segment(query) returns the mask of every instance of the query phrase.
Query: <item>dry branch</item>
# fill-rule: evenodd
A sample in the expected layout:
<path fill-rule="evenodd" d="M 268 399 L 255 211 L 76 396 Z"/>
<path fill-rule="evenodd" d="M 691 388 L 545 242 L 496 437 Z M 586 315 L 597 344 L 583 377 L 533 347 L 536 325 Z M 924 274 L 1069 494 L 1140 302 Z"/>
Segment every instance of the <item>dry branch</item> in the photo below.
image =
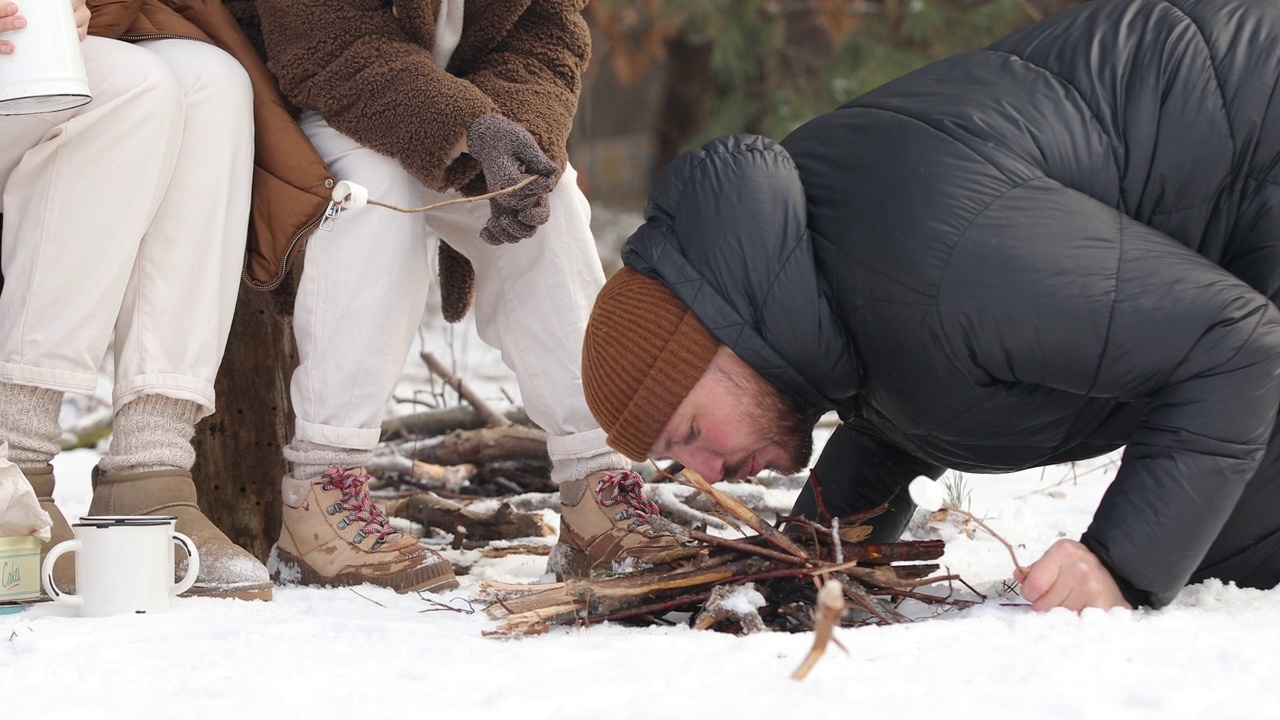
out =
<path fill-rule="evenodd" d="M 546 444 L 546 433 L 539 429 L 512 425 L 501 428 L 486 428 L 469 431 L 455 431 L 439 437 L 401 443 L 397 448 L 400 453 L 417 460 L 444 465 L 456 465 L 466 463 L 481 465 L 493 462 L 519 460 L 549 466 Z"/>
<path fill-rule="evenodd" d="M 386 502 L 385 510 L 390 515 L 407 519 L 420 524 L 455 532 L 458 527 L 464 528 L 466 537 L 473 540 L 496 540 L 520 537 L 552 536 L 555 531 L 546 523 L 541 514 L 515 511 L 508 503 L 502 502 L 493 510 L 486 512 L 478 512 L 461 504 L 439 497 L 430 491 Z"/>
<path fill-rule="evenodd" d="M 702 510 L 696 508 L 682 500 L 674 490 L 679 486 L 673 483 L 652 483 L 646 485 L 646 494 L 661 510 L 663 517 L 670 518 L 680 522 L 686 526 L 703 525 L 720 529 L 728 529 L 729 525 L 721 519 Z"/>
<path fill-rule="evenodd" d="M 799 681 L 804 679 L 822 656 L 828 643 L 832 641 L 845 650 L 834 637 L 834 630 L 845 607 L 842 584 L 834 580 L 827 580 L 817 594 L 816 610 L 813 624 L 815 636 L 813 645 L 803 662 L 791 675 L 792 679 Z"/>
<path fill-rule="evenodd" d="M 720 491 L 736 498 L 756 513 L 765 516 L 784 516 L 791 510 L 795 497 L 789 493 L 778 493 L 773 491 L 785 488 L 785 482 L 780 477 L 770 477 L 767 485 L 760 482 L 736 481 L 720 481 L 714 486 Z M 692 493 L 682 501 L 685 505 L 695 511 L 710 512 L 718 510 L 713 501 L 700 493 Z"/>
<path fill-rule="evenodd" d="M 486 427 L 486 422 L 473 408 L 461 405 L 452 407 L 410 414 L 387 419 L 381 426 L 382 440 L 411 438 L 433 437 L 457 430 L 472 430 Z M 523 408 L 515 407 L 502 413 L 503 417 L 515 424 L 530 427 L 535 427 Z"/>
<path fill-rule="evenodd" d="M 808 553 L 782 533 L 775 530 L 765 522 L 753 511 L 739 500 L 716 489 L 697 473 L 686 468 L 678 476 L 706 495 L 727 512 L 785 551 L 799 558 L 808 558 Z"/>
<path fill-rule="evenodd" d="M 412 485 L 421 489 L 442 490 L 456 493 L 478 474 L 478 469 L 474 464 L 444 465 L 424 462 L 405 457 L 393 452 L 376 452 L 370 461 L 366 463 L 365 468 L 371 474 L 377 477 L 396 475 L 412 480 Z"/>
<path fill-rule="evenodd" d="M 487 543 L 484 548 L 480 548 L 481 556 L 488 558 L 499 558 L 517 554 L 522 555 L 545 556 L 549 555 L 552 548 L 552 545 L 526 543 L 498 546 L 493 546 Z"/>
<path fill-rule="evenodd" d="M 425 351 L 419 354 L 430 371 L 437 375 L 477 412 L 484 421 L 487 426 L 498 428 L 508 426 L 512 424 L 510 420 L 495 411 L 453 372 L 431 353 Z"/>
<path fill-rule="evenodd" d="M 938 569 L 937 564 L 891 564 L 899 560 L 931 560 L 942 556 L 943 544 L 939 541 L 870 544 L 840 540 L 838 553 L 832 546 L 832 533 L 818 533 L 802 526 L 790 536 L 771 527 L 755 514 L 705 483 L 700 489 L 746 526 L 765 530 L 760 535 L 734 540 L 684 528 L 670 528 L 692 544 L 666 558 L 655 559 L 653 566 L 624 574 L 543 585 L 483 585 L 481 590 L 494 600 L 486 612 L 503 623 L 492 635 L 515 637 L 546 631 L 553 624 L 589 624 L 625 618 L 639 619 L 679 609 L 700 614 L 695 623 L 704 627 L 730 626 L 742 631 L 754 627 L 750 618 L 732 620 L 723 610 L 708 609 L 711 598 L 720 598 L 744 585 L 755 583 L 768 603 L 758 614 L 764 624 L 787 629 L 806 629 L 812 626 L 795 604 L 812 606 L 816 599 L 815 580 L 827 579 L 875 621 L 885 624 L 911 622 L 910 618 L 879 597 L 898 598 L 909 595 L 923 603 L 958 604 L 945 597 L 932 596 L 907 590 L 933 581 L 926 576 Z M 867 624 L 866 616 L 851 616 L 844 621 L 854 624 Z M 872 558 L 881 564 L 863 567 L 858 563 Z M 654 527 L 673 524 L 659 520 Z"/>
<path fill-rule="evenodd" d="M 720 585 L 713 587 L 702 609 L 693 619 L 693 627 L 702 631 L 721 624 L 734 623 L 741 630 L 741 634 L 751 634 L 768 630 L 755 607 L 742 608 L 746 603 L 743 597 L 743 593 L 753 593 L 759 597 L 759 591 L 754 584 L 735 586 Z"/>

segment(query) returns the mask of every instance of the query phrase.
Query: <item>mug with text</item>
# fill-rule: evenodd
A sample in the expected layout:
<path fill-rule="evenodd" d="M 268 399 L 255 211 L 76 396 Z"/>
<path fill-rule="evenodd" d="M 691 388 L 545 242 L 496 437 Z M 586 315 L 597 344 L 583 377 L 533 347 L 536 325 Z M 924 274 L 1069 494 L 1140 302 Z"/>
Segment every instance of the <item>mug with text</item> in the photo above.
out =
<path fill-rule="evenodd" d="M 187 590 L 194 584 L 199 568 L 199 555 L 194 543 L 189 537 L 175 530 L 176 518 L 172 516 L 86 516 L 72 526 L 75 538 L 58 544 L 49 551 L 42 565 L 41 578 L 45 591 L 53 601 L 75 607 L 81 616 L 103 616 L 125 614 L 162 612 L 170 609 L 172 597 Z M 75 553 L 75 593 L 68 593 L 56 586 L 52 573 L 56 559 L 66 553 Z M 175 582 L 175 544 L 181 545 L 188 557 L 187 568 L 181 580 Z"/>

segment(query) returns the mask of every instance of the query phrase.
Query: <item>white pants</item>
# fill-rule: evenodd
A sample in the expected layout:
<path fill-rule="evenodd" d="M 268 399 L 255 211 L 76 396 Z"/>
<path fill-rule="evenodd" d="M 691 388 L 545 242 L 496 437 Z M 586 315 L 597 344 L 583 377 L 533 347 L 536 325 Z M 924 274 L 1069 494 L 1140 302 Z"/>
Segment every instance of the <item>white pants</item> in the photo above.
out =
<path fill-rule="evenodd" d="M 94 392 L 97 370 L 114 335 L 115 408 L 146 392 L 198 402 L 204 415 L 214 410 L 214 382 L 230 326 L 246 238 L 253 154 L 252 92 L 246 73 L 233 58 L 213 46 L 193 41 L 169 39 L 132 44 L 90 36 L 82 45 L 93 102 L 61 113 L 0 117 L 0 183 L 3 187 L 0 265 L 5 280 L 0 299 L 0 381 L 79 393 Z"/>
<path fill-rule="evenodd" d="M 359 450 L 375 448 L 387 403 L 404 369 L 404 363 L 423 316 L 434 275 L 430 242 L 438 236 L 469 259 L 476 270 L 475 322 L 480 339 L 497 349 L 516 376 L 528 417 L 548 432 L 553 481 L 560 482 L 595 470 L 628 468 L 630 462 L 607 447 L 604 434 L 588 410 L 581 386 L 581 345 L 591 307 L 605 279 L 589 225 L 590 209 L 570 166 L 549 197 L 551 219 L 532 237 L 514 245 L 491 246 L 478 237 L 490 211 L 486 201 L 456 204 L 423 214 L 407 214 L 371 205 L 342 213 L 329 232 L 318 231 L 309 238 L 293 319 L 301 362 L 291 381 L 297 440 Z M 428 190 L 391 158 L 367 148 L 330 127 L 317 113 L 307 112 L 301 125 L 336 177 L 366 186 L 372 199 L 402 207 L 418 207 L 456 196 Z"/>

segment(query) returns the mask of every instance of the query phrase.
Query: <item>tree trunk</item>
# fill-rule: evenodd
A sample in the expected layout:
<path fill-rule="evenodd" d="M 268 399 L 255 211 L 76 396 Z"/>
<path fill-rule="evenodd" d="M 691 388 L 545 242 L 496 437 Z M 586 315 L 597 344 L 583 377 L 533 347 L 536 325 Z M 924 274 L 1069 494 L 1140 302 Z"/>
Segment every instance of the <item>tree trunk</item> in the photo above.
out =
<path fill-rule="evenodd" d="M 666 42 L 666 60 L 664 66 L 664 89 L 654 131 L 656 139 L 652 179 L 656 180 L 663 170 L 685 149 L 685 145 L 703 129 L 717 96 L 711 62 L 713 47 L 712 43 L 692 43 L 679 33 Z"/>
<path fill-rule="evenodd" d="M 298 361 L 292 325 L 293 274 L 276 292 L 262 292 L 241 286 L 227 347 L 216 382 L 217 412 L 198 424 L 193 442 L 198 457 L 193 472 L 201 509 L 231 540 L 264 561 L 279 534 L 282 506 L 279 483 L 286 470 L 281 451 L 293 433 L 294 417 L 289 400 L 289 381 Z"/>

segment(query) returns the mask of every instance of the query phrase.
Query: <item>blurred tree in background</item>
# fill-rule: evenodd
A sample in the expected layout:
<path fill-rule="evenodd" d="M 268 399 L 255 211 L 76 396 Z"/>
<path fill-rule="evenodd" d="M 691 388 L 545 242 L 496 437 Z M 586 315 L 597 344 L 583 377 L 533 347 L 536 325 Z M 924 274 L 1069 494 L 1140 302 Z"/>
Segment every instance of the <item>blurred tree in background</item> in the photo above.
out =
<path fill-rule="evenodd" d="M 597 126 L 614 118 L 613 126 L 647 117 L 638 133 L 647 135 L 646 185 L 680 152 L 720 135 L 746 131 L 780 139 L 799 124 L 893 78 L 945 56 L 979 48 L 1018 28 L 1082 0 L 591 0 L 586 13 L 598 41 L 593 70 L 598 82 L 612 82 L 618 89 Z"/>

